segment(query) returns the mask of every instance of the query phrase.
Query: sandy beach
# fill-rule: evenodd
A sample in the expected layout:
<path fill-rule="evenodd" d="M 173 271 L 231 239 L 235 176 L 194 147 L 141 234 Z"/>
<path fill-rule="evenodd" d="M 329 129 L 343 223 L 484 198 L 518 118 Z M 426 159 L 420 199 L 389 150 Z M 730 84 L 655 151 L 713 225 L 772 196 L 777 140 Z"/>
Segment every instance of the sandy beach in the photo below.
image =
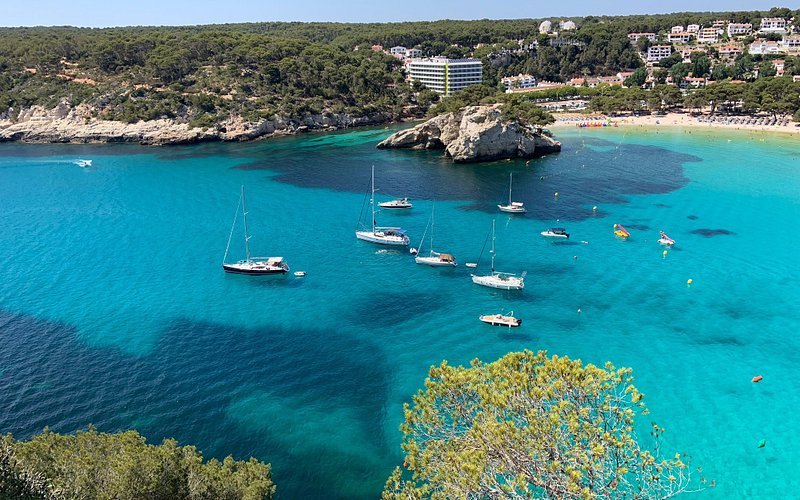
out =
<path fill-rule="evenodd" d="M 658 116 L 652 115 L 640 116 L 611 117 L 604 115 L 585 115 L 577 113 L 558 113 L 553 115 L 557 121 L 547 127 L 555 129 L 560 128 L 577 127 L 584 124 L 590 127 L 602 128 L 602 124 L 621 127 L 639 127 L 643 128 L 674 127 L 689 129 L 715 129 L 749 131 L 774 132 L 788 134 L 800 134 L 800 127 L 797 123 L 789 121 L 787 125 L 764 125 L 702 121 L 709 118 L 709 115 L 693 116 L 688 114 L 672 113 Z"/>

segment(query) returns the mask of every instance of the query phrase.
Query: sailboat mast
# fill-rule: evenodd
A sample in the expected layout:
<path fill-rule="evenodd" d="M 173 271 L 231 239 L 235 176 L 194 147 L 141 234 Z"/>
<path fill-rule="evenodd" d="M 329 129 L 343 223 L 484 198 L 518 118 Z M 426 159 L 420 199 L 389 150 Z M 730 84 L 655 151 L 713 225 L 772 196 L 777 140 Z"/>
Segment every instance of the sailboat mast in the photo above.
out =
<path fill-rule="evenodd" d="M 243 212 L 243 220 L 245 237 L 246 259 L 249 261 L 251 258 L 249 247 L 249 240 L 250 238 L 248 233 L 247 224 L 247 213 L 245 197 L 243 185 L 241 187 L 241 197 Z"/>
<path fill-rule="evenodd" d="M 432 207 L 431 222 L 431 232 L 430 251 L 432 252 L 434 251 L 434 247 L 435 219 L 435 202 Z"/>
<path fill-rule="evenodd" d="M 495 221 L 493 218 L 492 233 L 492 243 L 491 252 L 490 252 L 492 256 L 491 259 L 491 272 L 494 273 L 495 248 Z"/>
<path fill-rule="evenodd" d="M 509 192 L 509 201 L 508 203 L 510 207 L 512 203 L 512 189 L 513 177 L 513 173 L 510 173 Z"/>
<path fill-rule="evenodd" d="M 372 231 L 374 235 L 376 229 L 375 210 L 375 203 L 374 196 L 375 192 L 374 173 L 374 165 L 372 166 L 371 183 L 371 197 L 372 219 Z"/>

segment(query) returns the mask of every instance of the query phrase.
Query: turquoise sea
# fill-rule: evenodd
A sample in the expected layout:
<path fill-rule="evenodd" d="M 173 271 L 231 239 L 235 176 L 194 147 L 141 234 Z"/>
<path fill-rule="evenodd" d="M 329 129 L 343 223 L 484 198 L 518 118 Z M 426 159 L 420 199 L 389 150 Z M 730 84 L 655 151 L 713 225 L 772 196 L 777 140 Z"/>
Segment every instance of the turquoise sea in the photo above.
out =
<path fill-rule="evenodd" d="M 272 463 L 280 498 L 376 498 L 392 468 L 400 463 L 402 405 L 421 386 L 430 365 L 495 359 L 510 351 L 530 349 L 633 368 L 637 385 L 646 395 L 652 419 L 666 428 L 664 450 L 691 453 L 700 475 L 717 484 L 704 494 L 714 498 L 790 497 L 799 492 L 800 435 L 797 431 L 799 347 L 800 148 L 797 139 L 750 133 L 615 129 L 558 131 L 563 153 L 536 160 L 455 166 L 433 152 L 379 151 L 374 146 L 395 128 L 300 136 L 243 144 L 213 144 L 157 148 L 122 145 L 0 145 L 0 430 L 25 439 L 46 427 L 68 433 L 92 423 L 105 432 L 136 428 L 153 442 L 169 436 L 198 446 L 206 456 L 254 456 Z M 408 195 L 416 204 L 408 213 L 378 213 L 378 223 L 404 226 L 417 245 L 436 199 L 437 250 L 453 252 L 461 265 L 442 270 L 415 265 L 408 253 L 357 241 L 353 234 L 375 164 L 379 200 Z M 224 274 L 220 266 L 242 185 L 247 189 L 252 250 L 259 255 L 283 255 L 292 268 L 309 275 L 260 278 Z M 493 219 L 497 220 L 497 269 L 528 274 L 523 293 L 497 291 L 472 285 L 464 263 L 478 258 Z M 503 310 L 523 318 L 523 327 L 510 331 L 481 324 L 476 316 Z M 530 207 L 527 216 L 509 216 L 495 210 L 506 198 L 509 171 L 514 173 L 515 197 Z M 567 242 L 546 241 L 538 233 L 551 226 L 565 226 L 573 237 Z M 661 228 L 678 242 L 665 257 L 656 241 Z M 623 223 L 633 234 L 627 242 L 613 237 L 612 224 Z M 243 255 L 241 225 L 230 248 L 236 258 Z M 91 168 L 78 167 L 78 159 L 92 159 Z"/>

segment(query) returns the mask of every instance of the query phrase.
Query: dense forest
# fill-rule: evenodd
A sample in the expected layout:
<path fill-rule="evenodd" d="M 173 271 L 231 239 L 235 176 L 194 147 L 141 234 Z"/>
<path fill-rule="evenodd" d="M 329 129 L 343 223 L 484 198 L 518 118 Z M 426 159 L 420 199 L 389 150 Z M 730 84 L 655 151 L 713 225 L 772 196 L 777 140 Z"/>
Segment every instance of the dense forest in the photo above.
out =
<path fill-rule="evenodd" d="M 406 84 L 400 61 L 383 53 L 370 50 L 371 45 L 419 47 L 425 55 L 474 56 L 484 59 L 484 83 L 495 88 L 502 76 L 527 72 L 542 79 L 563 81 L 574 76 L 632 70 L 643 65 L 635 47 L 627 42 L 628 31 L 663 31 L 676 24 L 701 23 L 719 19 L 756 23 L 766 15 L 795 15 L 788 9 L 775 8 L 768 12 L 720 12 L 614 17 L 590 17 L 575 19 L 579 28 L 561 37 L 568 42 L 554 47 L 537 32 L 540 19 L 416 22 L 382 24 L 322 23 L 259 23 L 177 27 L 137 27 L 98 29 L 65 27 L 0 28 L 0 116 L 13 119 L 20 110 L 35 104 L 52 107 L 62 101 L 74 107 L 85 102 L 98 118 L 132 122 L 163 117 L 179 119 L 197 126 L 210 126 L 236 113 L 250 122 L 276 115 L 290 118 L 313 114 L 346 113 L 354 117 L 375 115 L 387 120 L 422 113 L 439 98 L 428 90 Z"/>

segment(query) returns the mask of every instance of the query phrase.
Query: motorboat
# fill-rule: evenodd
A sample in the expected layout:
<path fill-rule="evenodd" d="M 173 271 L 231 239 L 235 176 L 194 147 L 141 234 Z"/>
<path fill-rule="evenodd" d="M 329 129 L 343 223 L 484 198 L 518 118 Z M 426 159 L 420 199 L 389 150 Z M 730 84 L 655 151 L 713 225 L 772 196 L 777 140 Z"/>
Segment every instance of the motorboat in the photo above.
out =
<path fill-rule="evenodd" d="M 525 207 L 523 202 L 512 202 L 512 195 L 513 173 L 510 173 L 509 190 L 509 199 L 507 205 L 497 205 L 498 209 L 503 212 L 512 213 L 525 213 L 526 211 Z"/>
<path fill-rule="evenodd" d="M 239 206 L 237 209 L 231 230 L 222 265 L 225 272 L 236 274 L 257 275 L 265 275 L 284 274 L 289 271 L 289 267 L 282 257 L 252 257 L 249 246 L 249 241 L 251 237 L 248 233 L 247 222 L 247 215 L 245 195 L 243 186 L 242 185 L 240 196 Z M 243 218 L 245 252 L 246 258 L 233 263 L 226 263 L 231 242 L 239 212 L 241 206 Z"/>
<path fill-rule="evenodd" d="M 308 274 L 304 271 L 297 271 L 292 274 L 297 277 L 304 277 Z"/>
<path fill-rule="evenodd" d="M 409 209 L 413 207 L 412 203 L 407 199 L 409 198 L 401 198 L 385 202 L 379 203 L 379 207 L 389 209 Z"/>
<path fill-rule="evenodd" d="M 630 234 L 622 225 L 618 224 L 614 224 L 614 234 L 618 237 L 622 238 L 623 239 L 627 239 L 630 235 Z"/>
<path fill-rule="evenodd" d="M 675 240 L 674 240 L 667 235 L 664 231 L 660 231 L 660 238 L 657 243 L 664 245 L 669 246 L 671 246 L 675 244 Z"/>
<path fill-rule="evenodd" d="M 425 256 L 418 255 L 418 252 L 416 252 L 415 262 L 418 264 L 427 265 L 436 267 L 449 266 L 453 267 L 457 265 L 455 258 L 452 254 L 446 253 L 434 252 L 435 214 L 435 205 L 432 209 L 431 216 L 429 220 L 429 225 L 431 230 L 430 235 L 430 245 L 429 254 Z M 427 226 L 420 243 L 420 250 L 421 250 L 427 233 Z"/>
<path fill-rule="evenodd" d="M 479 316 L 479 320 L 492 326 L 519 327 L 523 320 L 513 317 L 513 311 L 508 315 L 499 314 L 483 315 Z"/>
<path fill-rule="evenodd" d="M 554 238 L 559 238 L 568 239 L 570 234 L 566 232 L 565 228 L 551 228 L 540 233 L 542 236 Z"/>
<path fill-rule="evenodd" d="M 494 265 L 495 255 L 495 221 L 493 220 L 491 236 L 492 234 L 491 259 L 491 274 L 487 275 L 478 275 L 472 274 L 471 279 L 475 284 L 492 288 L 508 290 L 522 290 L 524 287 L 524 278 L 527 272 L 523 272 L 521 276 L 517 276 L 514 274 L 495 271 Z"/>
<path fill-rule="evenodd" d="M 77 160 L 76 164 L 80 167 L 85 168 L 92 166 L 92 160 L 82 159 L 78 160 Z"/>
<path fill-rule="evenodd" d="M 409 239 L 404 230 L 398 227 L 384 227 L 376 225 L 375 194 L 374 167 L 373 165 L 371 180 L 371 196 L 370 203 L 372 211 L 372 220 L 371 230 L 358 230 L 354 233 L 358 239 L 378 244 L 384 245 L 407 246 L 409 243 Z"/>

